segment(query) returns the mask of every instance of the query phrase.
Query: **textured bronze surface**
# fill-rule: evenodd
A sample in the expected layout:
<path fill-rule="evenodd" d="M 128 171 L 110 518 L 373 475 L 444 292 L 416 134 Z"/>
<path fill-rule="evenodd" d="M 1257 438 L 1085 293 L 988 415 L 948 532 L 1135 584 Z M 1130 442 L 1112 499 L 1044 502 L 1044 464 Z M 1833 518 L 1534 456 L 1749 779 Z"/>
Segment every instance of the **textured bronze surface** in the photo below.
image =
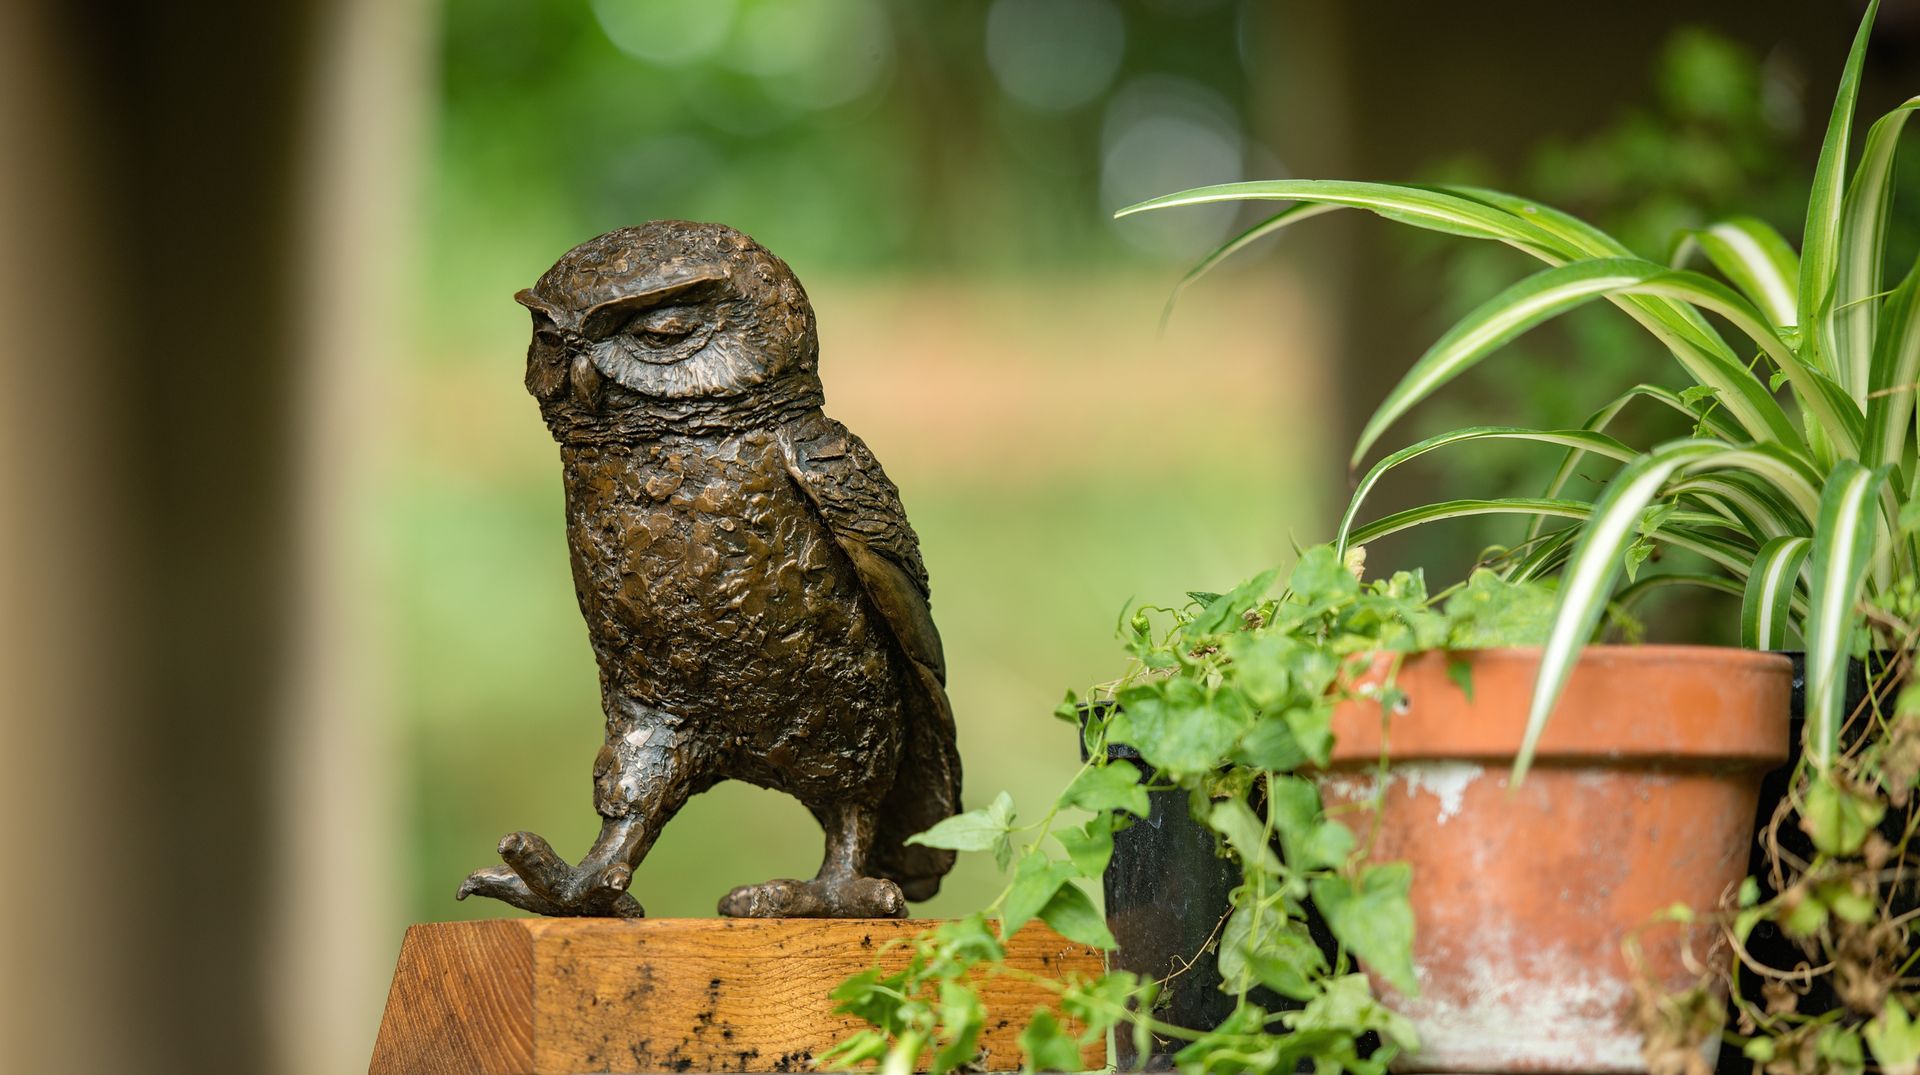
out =
<path fill-rule="evenodd" d="M 688 797 L 735 778 L 798 797 L 826 830 L 826 856 L 817 878 L 740 886 L 720 901 L 721 914 L 752 917 L 896 917 L 935 892 L 954 855 L 902 842 L 957 810 L 961 778 L 939 636 L 929 613 L 927 576 L 896 490 L 862 440 L 823 413 L 814 312 L 786 264 L 744 235 L 722 225 L 659 221 L 602 235 L 573 249 L 518 298 L 534 316 L 525 382 L 560 446 L 574 586 L 599 666 L 607 738 L 592 769 L 601 834 L 578 866 L 567 864 L 537 835 L 517 831 L 499 843 L 504 864 L 475 871 L 457 893 L 490 896 L 540 914 L 639 917 L 643 910 L 627 889 L 632 871 Z"/>

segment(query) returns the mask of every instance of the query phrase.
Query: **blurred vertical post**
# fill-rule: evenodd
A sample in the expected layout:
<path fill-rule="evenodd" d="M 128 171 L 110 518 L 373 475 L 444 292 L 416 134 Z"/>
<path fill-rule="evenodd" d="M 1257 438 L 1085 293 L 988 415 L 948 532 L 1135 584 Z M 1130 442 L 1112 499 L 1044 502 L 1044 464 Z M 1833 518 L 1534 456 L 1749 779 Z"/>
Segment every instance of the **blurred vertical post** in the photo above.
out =
<path fill-rule="evenodd" d="M 10 159 L 0 196 L 0 292 L 12 331 L 0 375 L 0 683 L 5 684 L 0 812 L 9 822 L 8 874 L 1 882 L 0 1070 L 180 1073 L 342 1070 L 363 1064 L 391 933 L 391 815 L 367 697 L 378 692 L 358 654 L 377 645 L 357 616 L 365 529 L 354 527 L 377 442 L 356 403 L 385 396 L 373 365 L 395 342 L 385 315 L 402 227 L 410 78 L 426 69 L 420 4 L 125 5 L 84 2 L 0 4 L 0 131 Z"/>
<path fill-rule="evenodd" d="M 418 0 L 343 0 L 317 29 L 298 160 L 300 260 L 293 268 L 299 300 L 293 326 L 300 353 L 293 438 L 292 640 L 280 738 L 271 761 L 277 817 L 269 963 L 274 1069 L 287 1075 L 311 1075 L 356 1070 L 366 1063 L 401 930 L 399 751 L 391 684 L 383 562 L 372 521 L 394 437 L 389 436 L 405 370 L 419 204 L 416 166 L 425 145 L 434 5 Z"/>
<path fill-rule="evenodd" d="M 0 4 L 0 143 L 9 147 L 9 165 L 0 172 L 0 311 L 11 330 L 0 356 L 0 704 L 0 818 L 7 819 L 8 875 L 0 886 L 0 1050 L 0 1069 L 11 1071 L 134 1071 L 142 1067 L 128 1028 L 102 1033 L 90 1012 L 122 1010 L 137 997 L 113 968 L 134 933 L 120 888 L 129 883 L 119 840 L 105 839 L 127 797 L 95 787 L 114 775 L 100 744 L 133 693 L 103 658 L 131 635 L 114 624 L 109 599 L 126 580 L 126 565 L 110 554 L 122 504 L 85 493 L 87 483 L 109 468 L 111 452 L 100 427 L 112 421 L 93 404 L 107 378 L 105 336 L 87 288 L 78 284 L 105 238 L 92 208 L 86 67 L 66 45 L 49 5 Z"/>

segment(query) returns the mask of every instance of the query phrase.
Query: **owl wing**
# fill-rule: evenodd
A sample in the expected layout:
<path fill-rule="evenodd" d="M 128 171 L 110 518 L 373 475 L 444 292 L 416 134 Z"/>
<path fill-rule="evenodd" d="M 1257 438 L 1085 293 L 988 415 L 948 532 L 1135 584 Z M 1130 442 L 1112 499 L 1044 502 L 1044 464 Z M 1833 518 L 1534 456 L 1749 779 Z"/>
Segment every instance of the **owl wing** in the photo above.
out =
<path fill-rule="evenodd" d="M 959 806 L 961 775 L 954 720 L 946 693 L 943 647 L 930 613 L 928 580 L 915 536 L 895 488 L 865 443 L 839 423 L 817 412 L 783 425 L 778 434 L 788 472 L 804 492 L 854 566 L 870 600 L 889 625 L 909 665 L 902 760 L 893 786 L 881 806 L 872 866 L 876 875 L 896 880 L 910 900 L 931 898 L 954 861 L 954 852 L 904 843 L 907 838 L 956 813 Z"/>

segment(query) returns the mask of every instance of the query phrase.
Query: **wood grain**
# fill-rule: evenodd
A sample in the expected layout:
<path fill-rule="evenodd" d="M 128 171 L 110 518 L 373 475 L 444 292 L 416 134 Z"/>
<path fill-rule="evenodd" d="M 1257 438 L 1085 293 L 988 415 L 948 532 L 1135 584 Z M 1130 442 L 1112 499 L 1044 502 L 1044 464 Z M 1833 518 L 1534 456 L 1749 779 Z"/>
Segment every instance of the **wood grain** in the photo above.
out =
<path fill-rule="evenodd" d="M 812 1070 L 812 1058 L 864 1024 L 833 1013 L 828 993 L 844 978 L 876 963 L 900 965 L 904 951 L 882 952 L 888 941 L 908 937 L 934 922 L 881 920 L 587 919 L 512 919 L 413 926 L 406 934 L 370 1069 L 371 1075 L 575 1075 L 588 1072 L 800 1072 Z M 1018 1070 L 1018 1035 L 1032 1011 L 1052 998 L 1043 987 L 1000 975 L 980 983 L 991 1021 L 981 1041 L 988 1070 Z M 1040 976 L 1098 975 L 1102 954 L 1036 925 L 1022 930 L 1008 945 L 1008 963 Z M 1088 1068 L 1104 1066 L 1105 1049 L 1095 1045 L 1083 1053 Z"/>

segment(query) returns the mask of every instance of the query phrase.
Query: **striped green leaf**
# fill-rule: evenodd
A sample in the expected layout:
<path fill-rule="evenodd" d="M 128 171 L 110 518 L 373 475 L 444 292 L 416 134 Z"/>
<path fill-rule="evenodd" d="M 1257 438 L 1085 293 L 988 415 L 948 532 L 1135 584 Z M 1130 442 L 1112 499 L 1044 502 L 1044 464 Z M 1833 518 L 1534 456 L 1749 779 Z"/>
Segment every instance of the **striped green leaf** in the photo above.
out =
<path fill-rule="evenodd" d="M 1118 218 L 1145 211 L 1216 202 L 1262 200 L 1299 201 L 1362 209 L 1391 220 L 1434 231 L 1480 239 L 1493 239 L 1533 251 L 1549 248 L 1552 240 L 1524 219 L 1484 204 L 1438 191 L 1403 185 L 1331 180 L 1274 180 L 1233 183 L 1202 187 L 1166 195 L 1120 209 L 1114 214 Z"/>
<path fill-rule="evenodd" d="M 1491 499 L 1458 499 L 1420 506 L 1388 515 L 1351 531 L 1348 540 L 1351 545 L 1363 545 L 1400 531 L 1433 522 L 1466 517 L 1495 514 L 1537 515 L 1572 520 L 1585 520 L 1592 509 L 1586 502 L 1576 500 L 1529 498 L 1495 498 Z"/>
<path fill-rule="evenodd" d="M 1823 774 L 1831 767 L 1837 748 L 1855 607 L 1874 551 L 1878 527 L 1877 506 L 1878 492 L 1888 473 L 1887 468 L 1869 469 L 1854 460 L 1842 460 L 1827 479 L 1813 536 L 1810 563 L 1810 608 L 1803 636 L 1806 654 L 1806 756 Z"/>
<path fill-rule="evenodd" d="M 1689 247 L 1695 247 L 1776 326 L 1795 326 L 1798 320 L 1796 294 L 1799 271 L 1798 258 L 1784 238 L 1768 224 L 1751 217 L 1735 217 L 1689 233 L 1675 264 Z"/>
<path fill-rule="evenodd" d="M 1583 454 L 1589 452 L 1622 462 L 1632 458 L 1635 453 L 1631 448 L 1604 434 L 1586 430 L 1538 430 L 1505 426 L 1483 426 L 1456 430 L 1429 438 L 1395 452 L 1381 459 L 1364 475 L 1356 487 L 1340 525 L 1335 547 L 1343 550 L 1347 547 L 1349 532 L 1365 499 L 1385 474 L 1404 463 L 1442 447 L 1476 440 L 1524 440 L 1563 446 Z"/>
<path fill-rule="evenodd" d="M 1833 334 L 1839 381 L 1858 395 L 1870 382 L 1889 210 L 1891 206 L 1893 165 L 1901 132 L 1915 109 L 1920 107 L 1920 97 L 1915 97 L 1880 118 L 1870 128 L 1861 159 L 1845 195 L 1842 209 L 1833 302 Z"/>
<path fill-rule="evenodd" d="M 1750 474 L 1733 471 L 1722 471 L 1691 476 L 1672 485 L 1669 491 L 1681 497 L 1683 502 L 1697 501 L 1708 510 L 1720 515 L 1731 525 L 1758 541 L 1780 536 L 1804 535 L 1809 529 L 1809 523 L 1762 483 L 1753 480 Z"/>
<path fill-rule="evenodd" d="M 1444 187 L 1436 189 L 1485 202 L 1530 222 L 1560 245 L 1562 256 L 1542 258 L 1552 264 L 1587 258 L 1635 257 L 1626 246 L 1600 229 L 1550 206 L 1507 193 L 1472 187 Z M 1608 298 L 1665 344 L 1674 339 L 1684 340 L 1695 349 L 1725 351 L 1705 319 L 1692 308 L 1657 297 L 1618 294 Z"/>
<path fill-rule="evenodd" d="M 1462 498 L 1415 507 L 1386 516 L 1353 530 L 1348 538 L 1351 545 L 1363 545 L 1401 531 L 1440 521 L 1486 515 L 1525 515 L 1584 521 L 1591 517 L 1595 506 L 1580 500 L 1528 498 Z M 1751 550 L 1742 551 L 1737 542 L 1709 536 L 1704 528 L 1725 527 L 1725 521 L 1699 511 L 1675 511 L 1654 540 L 1700 554 L 1733 570 L 1743 572 L 1751 558 Z"/>
<path fill-rule="evenodd" d="M 1810 363 L 1834 375 L 1846 376 L 1835 368 L 1836 342 L 1834 336 L 1834 289 L 1838 269 L 1844 178 L 1863 61 L 1879 0 L 1871 0 L 1858 28 L 1844 68 L 1826 130 L 1810 196 L 1804 230 L 1797 303 L 1807 327 L 1806 345 Z"/>
<path fill-rule="evenodd" d="M 1256 242 L 1302 220 L 1332 212 L 1345 207 L 1341 205 L 1301 202 L 1276 213 L 1229 240 L 1211 252 L 1177 283 L 1163 310 L 1162 325 L 1169 319 L 1177 301 L 1187 288 L 1209 273 L 1227 259 Z"/>
<path fill-rule="evenodd" d="M 1704 410 L 1697 410 L 1673 390 L 1658 385 L 1640 384 L 1626 391 L 1590 415 L 1582 428 L 1594 432 L 1603 432 L 1626 406 L 1635 399 L 1646 398 L 1662 404 L 1681 415 L 1712 436 L 1729 441 L 1741 439 L 1741 431 L 1709 404 Z M 1585 455 L 1583 449 L 1570 449 L 1550 480 L 1542 495 L 1547 498 L 1559 497 L 1573 477 Z M 1545 520 L 1536 520 L 1530 527 L 1527 537 L 1532 538 L 1538 535 Z"/>
<path fill-rule="evenodd" d="M 1504 344 L 1549 319 L 1605 295 L 1631 291 L 1687 296 L 1747 314 L 1738 323 L 1765 336 L 1772 333 L 1740 298 L 1704 277 L 1683 273 L 1637 258 L 1594 258 L 1541 271 L 1514 284 L 1467 315 L 1425 353 L 1390 392 L 1364 427 L 1351 460 L 1357 464 L 1387 428 L 1422 400 Z M 1665 339 L 1674 355 L 1698 384 L 1715 389 L 1718 400 L 1753 438 L 1792 445 L 1800 443 L 1800 434 L 1763 384 L 1730 356 L 1724 344 L 1709 349 L 1682 335 Z M 1775 335 L 1772 343 L 1786 362 L 1797 367 L 1797 361 Z M 1816 392 L 1816 406 L 1830 401 Z"/>
<path fill-rule="evenodd" d="M 1742 595 L 1741 629 L 1743 646 L 1756 649 L 1784 649 L 1792 616 L 1792 609 L 1800 575 L 1813 545 L 1809 538 L 1797 536 L 1775 537 L 1761 548 L 1755 558 Z"/>
<path fill-rule="evenodd" d="M 1888 297 L 1881 312 L 1881 323 L 1875 335 L 1867 405 L 1867 440 L 1861 458 L 1872 465 L 1901 463 L 1908 448 L 1908 428 L 1915 410 L 1916 382 L 1920 380 L 1920 260 Z"/>
<path fill-rule="evenodd" d="M 1693 572 L 1665 572 L 1644 576 L 1622 588 L 1614 599 L 1614 604 L 1631 610 L 1652 591 L 1678 586 L 1688 586 L 1736 596 L 1743 592 L 1740 585 L 1724 576 Z"/>
<path fill-rule="evenodd" d="M 1513 782 L 1521 782 L 1530 766 L 1539 738 L 1580 653 L 1595 630 L 1623 568 L 1626 550 L 1637 538 L 1641 515 L 1677 470 L 1725 452 L 1725 446 L 1716 441 L 1686 440 L 1660 445 L 1622 469 L 1595 504 L 1563 573 L 1554 622 L 1542 651 L 1525 733 L 1513 770 Z"/>

